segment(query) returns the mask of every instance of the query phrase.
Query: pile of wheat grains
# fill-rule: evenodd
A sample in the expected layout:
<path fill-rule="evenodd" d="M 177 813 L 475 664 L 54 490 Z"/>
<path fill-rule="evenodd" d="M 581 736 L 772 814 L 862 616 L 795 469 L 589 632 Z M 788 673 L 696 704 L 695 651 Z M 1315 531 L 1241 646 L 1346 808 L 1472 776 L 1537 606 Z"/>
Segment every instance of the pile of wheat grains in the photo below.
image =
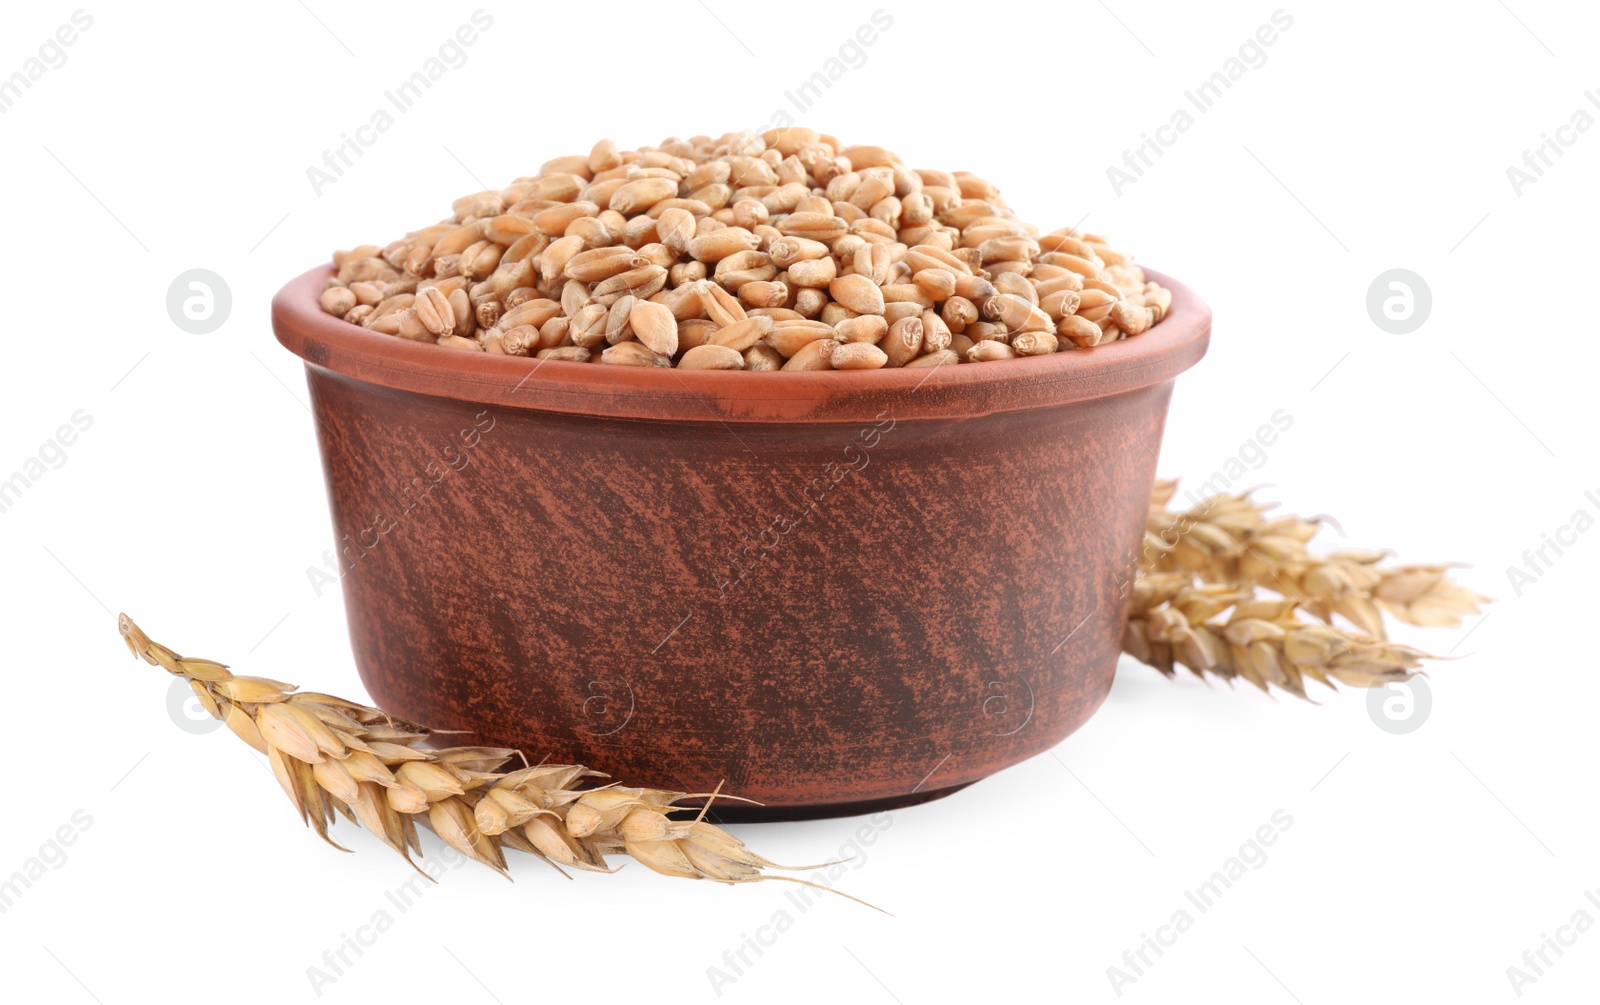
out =
<path fill-rule="evenodd" d="M 1043 235 L 1016 217 L 992 184 L 969 173 L 906 169 L 894 154 L 877 145 L 842 146 L 832 137 L 803 127 L 667 141 L 631 152 L 603 139 L 587 154 L 552 159 L 534 176 L 455 200 L 451 217 L 383 246 L 369 245 L 338 253 L 320 303 L 324 311 L 377 332 L 466 351 L 580 362 L 727 370 L 811 370 L 933 366 L 1043 355 L 1140 334 L 1165 317 L 1172 296 L 1102 238 L 1067 227 Z"/>

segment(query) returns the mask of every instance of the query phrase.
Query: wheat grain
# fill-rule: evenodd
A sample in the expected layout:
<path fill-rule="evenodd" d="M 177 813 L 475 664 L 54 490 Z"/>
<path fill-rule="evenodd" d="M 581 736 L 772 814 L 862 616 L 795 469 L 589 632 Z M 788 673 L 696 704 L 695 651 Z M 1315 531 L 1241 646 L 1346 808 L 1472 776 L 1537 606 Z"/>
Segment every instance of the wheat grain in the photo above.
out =
<path fill-rule="evenodd" d="M 776 319 L 815 319 L 834 329 L 820 338 L 877 345 L 895 367 L 953 348 L 961 362 L 1043 355 L 1140 334 L 1165 318 L 1172 297 L 1102 238 L 1066 228 L 1045 235 L 1019 220 L 991 183 L 965 173 L 906 169 L 893 154 L 873 144 L 841 147 L 827 135 L 799 127 L 665 142 L 659 147 L 624 151 L 603 139 L 586 154 L 558 157 L 500 190 L 474 193 L 455 200 L 450 217 L 383 246 L 367 245 L 334 254 L 336 272 L 320 296 L 323 311 L 383 334 L 498 355 L 540 355 L 550 349 L 593 349 L 637 339 L 671 365 L 708 340 L 709 328 L 683 329 L 688 321 L 729 328 L 757 311 Z M 912 355 L 859 318 L 880 317 L 887 329 L 911 317 L 920 319 L 923 336 Z M 675 345 L 653 309 L 639 314 L 648 332 L 613 310 L 626 300 L 630 316 L 643 303 L 665 307 L 679 326 Z M 778 356 L 792 359 L 800 340 L 774 329 L 758 339 L 778 338 Z M 505 335 L 525 325 L 540 331 L 538 341 Z M 589 359 L 643 359 L 629 350 Z M 577 360 L 586 356 L 572 351 L 543 359 Z M 998 343 L 973 353 L 968 341 Z M 607 321 L 598 335 L 595 307 Z M 847 361 L 870 357 L 852 350 Z"/>
<path fill-rule="evenodd" d="M 588 362 L 593 356 L 591 349 L 575 346 L 567 346 L 539 350 L 535 355 L 540 359 L 549 359 L 574 362 Z"/>
<path fill-rule="evenodd" d="M 974 344 L 971 348 L 967 350 L 965 358 L 970 362 L 977 362 L 1015 358 L 1016 354 L 1010 346 L 997 340 L 983 340 Z"/>
<path fill-rule="evenodd" d="M 619 365 L 640 366 L 672 366 L 667 358 L 654 353 L 640 343 L 631 341 L 622 341 L 603 350 L 600 355 L 602 363 Z"/>
<path fill-rule="evenodd" d="M 658 355 L 669 358 L 679 350 L 677 322 L 672 313 L 666 306 L 646 300 L 637 300 L 631 307 L 628 323 L 639 342 Z"/>
<path fill-rule="evenodd" d="M 789 302 L 790 292 L 788 285 L 780 281 L 749 281 L 740 285 L 737 292 L 738 298 L 749 309 L 780 308 Z"/>
<path fill-rule="evenodd" d="M 687 349 L 678 365 L 680 368 L 693 369 L 739 370 L 745 368 L 745 356 L 736 349 L 725 345 L 715 344 L 704 344 Z"/>
<path fill-rule="evenodd" d="M 343 317 L 357 306 L 357 295 L 349 289 L 341 287 L 329 287 L 322 292 L 320 299 L 320 306 L 325 312 Z"/>
<path fill-rule="evenodd" d="M 834 353 L 842 344 L 830 337 L 809 342 L 799 348 L 786 360 L 781 369 L 787 371 L 822 370 L 832 369 L 831 359 Z"/>
<path fill-rule="evenodd" d="M 712 333 L 709 340 L 711 344 L 727 347 L 739 352 L 747 350 L 774 330 L 775 324 L 771 318 L 763 316 L 751 316 L 723 327 Z"/>
<path fill-rule="evenodd" d="M 765 343 L 758 343 L 751 347 L 743 353 L 744 363 L 744 368 L 749 370 L 766 371 L 781 370 L 786 360 L 784 356 L 776 349 Z"/>
<path fill-rule="evenodd" d="M 839 343 L 833 350 L 829 359 L 832 368 L 837 370 L 876 369 L 889 365 L 890 358 L 883 349 L 869 343 Z"/>
<path fill-rule="evenodd" d="M 924 349 L 924 328 L 920 316 L 911 316 L 897 320 L 890 326 L 882 339 L 875 345 L 885 357 L 887 367 L 900 367 L 917 357 Z M 835 367 L 840 368 L 836 358 Z"/>
<path fill-rule="evenodd" d="M 1045 355 L 1058 351 L 1058 340 L 1056 335 L 1048 331 L 1021 331 L 1013 337 L 1010 344 L 1013 351 L 1019 356 Z"/>

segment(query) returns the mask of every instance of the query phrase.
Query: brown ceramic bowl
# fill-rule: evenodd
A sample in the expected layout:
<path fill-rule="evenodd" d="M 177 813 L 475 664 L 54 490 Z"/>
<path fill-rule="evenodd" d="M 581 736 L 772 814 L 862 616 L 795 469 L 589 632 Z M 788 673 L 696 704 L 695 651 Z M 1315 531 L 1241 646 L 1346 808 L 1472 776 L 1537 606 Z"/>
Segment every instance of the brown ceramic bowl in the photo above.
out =
<path fill-rule="evenodd" d="M 766 805 L 722 818 L 771 819 L 854 813 L 933 799 L 1054 746 L 1086 720 L 1109 692 L 1173 379 L 1206 352 L 1211 312 L 1185 286 L 1155 275 L 1174 292 L 1170 316 L 1146 334 L 1098 348 L 1024 359 L 928 369 L 769 373 L 638 368 L 462 353 L 370 332 L 320 312 L 317 298 L 331 269 L 318 267 L 287 284 L 272 302 L 276 338 L 305 361 L 336 536 L 348 570 L 342 581 L 355 659 L 375 703 L 437 727 L 474 729 L 463 741 L 519 747 L 533 759 L 586 763 L 628 784 L 707 791 L 718 785 Z"/>

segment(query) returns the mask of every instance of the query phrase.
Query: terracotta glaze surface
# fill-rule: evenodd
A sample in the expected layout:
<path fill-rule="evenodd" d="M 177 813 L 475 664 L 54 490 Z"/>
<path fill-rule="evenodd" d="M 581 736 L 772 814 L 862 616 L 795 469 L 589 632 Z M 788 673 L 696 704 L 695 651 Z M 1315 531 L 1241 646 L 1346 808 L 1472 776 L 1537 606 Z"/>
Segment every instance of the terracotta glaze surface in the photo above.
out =
<path fill-rule="evenodd" d="M 939 796 L 1052 747 L 1084 722 L 1109 692 L 1173 379 L 1205 353 L 1211 313 L 1182 284 L 1151 274 L 1174 293 L 1169 317 L 1145 334 L 1090 350 L 932 369 L 775 373 L 640 368 L 464 353 L 371 332 L 322 313 L 316 300 L 331 269 L 318 267 L 287 284 L 272 303 L 277 339 L 304 359 L 328 489 L 354 656 L 374 703 L 439 728 L 474 729 L 459 740 L 519 747 L 533 760 L 583 762 L 627 784 L 734 793 L 766 804 L 758 809 L 718 805 L 719 818 L 768 819 L 861 812 Z"/>

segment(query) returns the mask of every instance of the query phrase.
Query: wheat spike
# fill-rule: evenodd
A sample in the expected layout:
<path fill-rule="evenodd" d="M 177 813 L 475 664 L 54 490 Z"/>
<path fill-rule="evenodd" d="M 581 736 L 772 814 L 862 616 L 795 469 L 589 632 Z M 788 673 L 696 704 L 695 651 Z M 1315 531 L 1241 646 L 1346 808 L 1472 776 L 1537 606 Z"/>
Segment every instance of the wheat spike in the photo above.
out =
<path fill-rule="evenodd" d="M 1129 616 L 1124 632 L 1124 651 L 1170 677 L 1179 663 L 1201 677 L 1209 673 L 1225 679 L 1241 678 L 1267 692 L 1272 685 L 1307 699 L 1306 680 L 1370 687 L 1411 678 L 1429 655 L 1414 648 L 1297 617 L 1294 600 L 1259 597 L 1253 587 L 1196 582 L 1192 573 L 1152 573 L 1141 576 L 1134 585 Z"/>
<path fill-rule="evenodd" d="M 187 680 L 203 707 L 268 758 L 272 771 L 304 821 L 332 845 L 329 829 L 339 815 L 365 828 L 417 867 L 411 856 L 420 852 L 416 824 L 430 826 L 448 845 L 507 876 L 506 848 L 528 853 L 561 867 L 612 873 L 606 855 L 624 854 L 665 875 L 730 884 L 770 880 L 800 883 L 855 899 L 834 889 L 797 878 L 767 874 L 764 870 L 822 866 L 782 867 L 751 851 L 735 836 L 703 819 L 713 799 L 723 795 L 604 785 L 580 787 L 604 775 L 579 765 L 543 764 L 501 772 L 517 750 L 481 746 L 431 747 L 420 744 L 445 734 L 372 707 L 265 678 L 233 675 L 223 663 L 186 658 L 150 639 L 129 617 L 119 614 L 119 630 L 132 654 Z M 671 820 L 685 800 L 703 800 L 694 820 Z"/>
<path fill-rule="evenodd" d="M 1454 627 L 1490 600 L 1450 580 L 1447 565 L 1385 565 L 1389 552 L 1344 550 L 1317 556 L 1307 547 L 1327 519 L 1269 515 L 1274 506 L 1256 502 L 1249 493 L 1211 496 L 1183 513 L 1168 509 L 1177 481 L 1158 481 L 1148 515 L 1140 567 L 1143 572 L 1189 572 L 1205 583 L 1253 585 L 1295 601 L 1300 609 L 1328 624 L 1336 614 L 1379 641 L 1387 638 L 1384 615 L 1418 626 Z"/>
<path fill-rule="evenodd" d="M 1370 687 L 1408 679 L 1431 657 L 1422 650 L 1388 641 L 1384 615 L 1413 625 L 1453 627 L 1489 600 L 1450 580 L 1447 565 L 1384 565 L 1388 552 L 1345 550 L 1317 556 L 1307 548 L 1327 518 L 1275 517 L 1248 493 L 1211 496 L 1183 513 L 1170 509 L 1177 481 L 1156 482 L 1124 634 L 1124 651 L 1171 677 L 1177 665 L 1187 666 L 1197 675 L 1246 680 L 1265 691 L 1275 686 L 1306 699 L 1305 681 Z M 1350 631 L 1332 624 L 1336 614 L 1360 630 Z M 1301 619 L 1302 610 L 1317 621 Z"/>

